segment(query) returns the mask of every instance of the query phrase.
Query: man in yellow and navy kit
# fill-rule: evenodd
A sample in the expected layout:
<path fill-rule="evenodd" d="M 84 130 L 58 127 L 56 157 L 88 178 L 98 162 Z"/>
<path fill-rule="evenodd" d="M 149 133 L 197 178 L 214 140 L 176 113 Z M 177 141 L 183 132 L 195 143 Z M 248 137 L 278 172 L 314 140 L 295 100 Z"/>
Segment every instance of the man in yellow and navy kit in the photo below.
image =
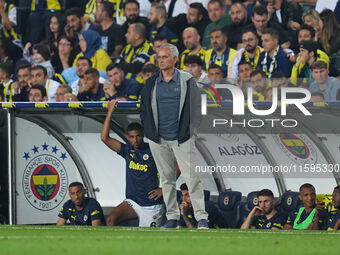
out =
<path fill-rule="evenodd" d="M 327 65 L 327 69 L 329 69 L 329 64 L 330 60 L 327 54 L 319 49 L 319 45 L 316 41 L 309 40 L 300 42 L 300 51 L 297 60 L 292 69 L 291 74 L 291 79 L 294 84 L 298 86 L 305 84 L 309 85 L 315 81 L 312 76 L 312 72 L 311 67 L 314 62 L 319 61 L 324 61 Z"/>
<path fill-rule="evenodd" d="M 280 213 L 275 209 L 276 201 L 272 191 L 268 189 L 264 189 L 260 191 L 257 196 L 258 198 L 258 205 L 254 206 L 254 207 L 249 214 L 247 218 L 242 225 L 240 229 L 247 229 L 251 228 L 262 229 L 282 229 L 284 224 L 286 220 L 286 216 Z"/>
<path fill-rule="evenodd" d="M 86 5 L 85 7 L 85 11 L 84 18 L 88 21 L 94 22 L 95 20 L 95 14 L 97 10 L 97 6 L 99 1 L 95 0 L 89 0 Z M 118 20 L 124 17 L 123 10 L 123 1 L 121 0 L 107 0 L 107 2 L 109 2 L 113 4 L 114 10 L 113 16 L 115 19 L 116 20 L 116 23 L 120 24 L 120 22 L 117 22 L 117 19 Z"/>
<path fill-rule="evenodd" d="M 145 39 L 146 33 L 146 29 L 143 23 L 134 23 L 129 26 L 128 31 L 125 36 L 128 44 L 122 51 L 120 57 L 116 59 L 116 63 L 119 63 L 124 71 L 126 79 L 132 79 L 136 80 L 142 84 L 142 78 L 137 75 L 141 70 L 144 64 L 149 61 L 150 57 L 153 53 L 152 45 Z"/>
<path fill-rule="evenodd" d="M 35 44 L 46 38 L 48 32 L 49 20 L 52 15 L 57 12 L 61 11 L 61 4 L 59 0 L 32 0 L 31 7 L 31 12 L 29 16 L 28 23 L 28 27 L 27 36 L 28 34 L 27 42 L 32 42 L 30 43 Z"/>
<path fill-rule="evenodd" d="M 182 201 L 180 205 L 179 204 L 180 212 L 181 212 L 180 219 L 178 223 L 179 228 L 196 228 L 197 226 L 197 221 L 195 218 L 191 200 L 189 193 L 188 188 L 186 183 L 184 183 L 180 186 L 180 190 L 182 195 Z M 216 207 L 213 202 L 208 200 L 209 201 L 205 201 L 205 209 L 208 214 L 208 218 L 207 223 L 208 221 L 209 228 L 225 228 L 227 227 L 225 222 L 224 221 L 223 217 Z"/>
<path fill-rule="evenodd" d="M 0 37 L 10 38 L 11 41 L 20 41 L 20 39 L 18 35 L 16 30 L 17 20 L 17 9 L 14 4 L 11 0 L 6 2 L 3 0 L 1 1 L 0 2 L 0 11 L 1 23 L 3 26 L 0 31 L 1 33 Z"/>
<path fill-rule="evenodd" d="M 228 65 L 236 51 L 236 50 L 227 46 L 227 43 L 228 39 L 225 31 L 221 28 L 218 27 L 213 29 L 210 33 L 210 34 L 212 49 L 207 50 L 205 56 L 205 67 L 207 71 L 212 63 L 221 67 L 224 74 L 224 77 L 227 77 L 228 73 Z"/>
<path fill-rule="evenodd" d="M 186 48 L 182 53 L 180 61 L 180 69 L 185 70 L 186 70 L 186 67 L 184 63 L 186 57 L 191 55 L 195 55 L 200 57 L 203 62 L 204 62 L 205 55 L 206 51 L 204 50 L 200 44 L 200 36 L 197 29 L 193 27 L 187 27 L 183 32 L 183 42 Z"/>
<path fill-rule="evenodd" d="M 329 231 L 335 231 L 339 230 L 340 224 L 340 185 L 334 188 L 332 196 L 332 203 L 335 210 L 333 210 L 329 212 L 325 221 L 325 225 L 324 229 L 325 229 Z"/>
<path fill-rule="evenodd" d="M 321 229 L 324 224 L 326 216 L 325 210 L 323 210 L 324 206 L 322 203 L 316 203 L 316 194 L 314 186 L 308 183 L 304 183 L 306 184 L 301 185 L 299 189 L 300 194 L 299 195 L 299 199 L 303 202 L 303 207 L 300 207 L 297 211 L 291 212 L 287 219 L 285 226 L 284 224 L 284 229 L 289 230 L 293 229 L 300 230 L 317 230 Z"/>
<path fill-rule="evenodd" d="M 63 206 L 61 210 L 58 215 L 59 218 L 56 225 L 65 225 L 68 220 L 71 225 L 85 225 L 96 226 L 105 225 L 103 211 L 99 203 L 93 198 L 85 197 L 85 190 L 83 184 L 79 182 L 74 182 L 69 185 L 69 195 L 71 199 L 66 202 Z"/>
<path fill-rule="evenodd" d="M 109 136 L 111 117 L 117 101 L 113 100 L 108 102 L 108 112 L 101 133 L 101 140 L 111 149 L 116 152 L 125 159 L 126 163 L 126 191 L 125 189 L 126 198 L 122 203 L 117 206 L 107 218 L 107 225 L 117 225 L 124 221 L 139 218 L 139 226 L 148 227 L 155 227 L 162 225 L 162 218 L 164 210 L 162 195 L 162 190 L 159 186 L 159 182 L 158 173 L 154 159 L 148 144 L 143 142 L 143 129 L 139 123 L 130 123 L 127 129 L 127 138 L 129 143 L 125 144 Z"/>
<path fill-rule="evenodd" d="M 6 64 L 0 64 L 0 80 L 1 78 L 0 86 L 3 87 L 3 97 L 5 102 L 10 102 L 14 101 L 13 98 L 16 93 L 14 87 L 15 83 L 11 78 L 12 72 L 12 68 L 10 65 Z"/>
<path fill-rule="evenodd" d="M 178 39 L 177 35 L 170 30 L 166 24 L 167 16 L 166 10 L 165 6 L 161 3 L 154 2 L 151 7 L 150 10 L 148 17 L 149 23 L 152 27 L 151 28 L 149 39 L 150 42 L 153 43 L 155 38 L 157 35 L 161 35 L 167 38 L 167 41 L 172 44 L 177 45 L 178 43 Z"/>

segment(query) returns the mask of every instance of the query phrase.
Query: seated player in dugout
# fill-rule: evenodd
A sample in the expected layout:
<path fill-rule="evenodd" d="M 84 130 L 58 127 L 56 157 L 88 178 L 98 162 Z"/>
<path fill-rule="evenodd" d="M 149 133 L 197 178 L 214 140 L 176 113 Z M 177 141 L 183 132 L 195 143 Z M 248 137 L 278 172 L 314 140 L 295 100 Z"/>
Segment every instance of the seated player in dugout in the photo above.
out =
<path fill-rule="evenodd" d="M 139 218 L 139 226 L 146 227 L 156 227 L 161 226 L 163 220 L 164 208 L 162 196 L 162 190 L 159 186 L 159 175 L 149 145 L 143 141 L 144 136 L 142 126 L 138 123 L 130 123 L 127 129 L 127 138 L 130 144 L 125 144 L 109 136 L 111 117 L 117 102 L 115 99 L 108 102 L 108 110 L 106 118 L 104 122 L 101 134 L 101 140 L 112 150 L 116 152 L 126 160 L 126 199 L 113 210 L 107 218 L 107 225 L 112 226 L 118 225 L 125 221 Z"/>
<path fill-rule="evenodd" d="M 308 183 L 304 183 L 306 184 L 301 185 L 299 191 L 300 192 L 299 197 L 304 206 L 293 212 L 291 212 L 284 227 L 285 230 L 289 230 L 293 229 L 300 230 L 315 230 L 322 229 L 325 219 L 326 215 L 326 211 L 322 209 L 324 209 L 324 203 L 320 202 L 316 203 L 316 194 L 314 186 Z"/>
<path fill-rule="evenodd" d="M 69 195 L 71 199 L 66 202 L 59 213 L 59 218 L 56 225 L 65 225 L 68 220 L 71 225 L 89 225 L 96 226 L 105 225 L 105 221 L 102 208 L 98 202 L 93 198 L 85 197 L 85 190 L 83 184 L 79 182 L 72 182 L 69 186 Z"/>
<path fill-rule="evenodd" d="M 180 219 L 178 224 L 178 228 L 197 228 L 197 221 L 195 218 L 193 209 L 189 192 L 186 183 L 183 183 L 180 187 L 181 192 L 182 196 L 182 201 L 179 207 L 180 209 Z M 208 220 L 207 220 L 209 228 L 225 228 L 227 227 L 222 216 L 218 210 L 215 206 L 211 201 L 205 201 L 205 209 L 208 214 Z"/>
<path fill-rule="evenodd" d="M 340 185 L 334 188 L 332 195 L 332 202 L 334 209 L 328 213 L 327 218 L 325 221 L 325 229 L 329 231 L 338 231 L 340 228 Z"/>
<path fill-rule="evenodd" d="M 278 212 L 275 207 L 276 205 L 276 201 L 272 191 L 268 189 L 264 189 L 258 192 L 258 206 L 255 206 L 249 214 L 247 218 L 241 226 L 241 229 L 247 229 L 251 228 L 255 229 L 269 229 L 278 230 L 282 229 L 286 221 L 286 217 Z"/>

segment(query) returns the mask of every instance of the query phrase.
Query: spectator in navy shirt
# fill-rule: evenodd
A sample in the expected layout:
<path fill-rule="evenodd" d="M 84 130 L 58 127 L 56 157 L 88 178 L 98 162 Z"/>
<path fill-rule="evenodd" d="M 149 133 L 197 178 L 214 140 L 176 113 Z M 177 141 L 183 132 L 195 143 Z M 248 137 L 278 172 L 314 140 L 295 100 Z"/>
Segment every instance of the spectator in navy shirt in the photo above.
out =
<path fill-rule="evenodd" d="M 279 35 L 278 31 L 272 28 L 265 28 L 262 33 L 262 44 L 264 51 L 261 53 L 259 61 L 259 66 L 262 71 L 265 72 L 267 77 L 270 78 L 273 72 L 277 71 L 281 71 L 286 77 L 290 77 L 292 66 L 292 64 L 287 56 L 287 55 L 279 45 Z"/>
<path fill-rule="evenodd" d="M 105 93 L 103 89 L 103 85 L 99 81 L 99 73 L 97 69 L 91 68 L 84 72 L 84 84 L 79 90 L 79 92 L 77 96 L 80 101 L 104 101 L 106 100 Z"/>
<path fill-rule="evenodd" d="M 109 100 L 116 99 L 122 100 L 134 101 L 138 100 L 142 88 L 142 84 L 138 83 L 135 79 L 126 79 L 124 73 L 123 69 L 121 65 L 117 63 L 110 63 L 107 68 L 107 74 L 109 78 L 110 83 L 108 82 L 104 82 L 104 91 L 106 96 Z"/>

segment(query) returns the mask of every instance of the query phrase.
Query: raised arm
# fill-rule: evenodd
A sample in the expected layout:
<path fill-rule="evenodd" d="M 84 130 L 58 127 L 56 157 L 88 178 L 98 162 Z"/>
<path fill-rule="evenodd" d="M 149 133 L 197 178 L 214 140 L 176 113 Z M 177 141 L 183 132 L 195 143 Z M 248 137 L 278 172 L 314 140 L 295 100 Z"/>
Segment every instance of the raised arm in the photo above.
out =
<path fill-rule="evenodd" d="M 119 152 L 121 148 L 121 142 L 109 136 L 110 126 L 111 116 L 114 110 L 114 108 L 117 102 L 117 100 L 112 100 L 108 102 L 108 108 L 107 115 L 102 128 L 101 135 L 101 140 L 111 149 L 116 152 Z"/>

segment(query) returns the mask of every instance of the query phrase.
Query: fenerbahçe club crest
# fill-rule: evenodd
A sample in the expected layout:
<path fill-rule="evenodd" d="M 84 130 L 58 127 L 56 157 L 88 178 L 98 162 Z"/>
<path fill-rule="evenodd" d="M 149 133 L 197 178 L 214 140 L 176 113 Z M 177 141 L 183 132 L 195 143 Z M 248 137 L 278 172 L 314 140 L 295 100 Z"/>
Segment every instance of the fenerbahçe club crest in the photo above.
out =
<path fill-rule="evenodd" d="M 279 146 L 282 151 L 293 161 L 298 164 L 314 164 L 317 160 L 317 152 L 312 143 L 307 136 L 301 134 L 283 133 L 272 135 L 275 141 Z"/>
<path fill-rule="evenodd" d="M 66 170 L 62 162 L 68 157 L 66 153 L 61 152 L 61 150 L 55 146 L 53 147 L 45 143 L 41 146 L 35 145 L 27 152 L 25 152 L 22 158 L 26 160 L 26 165 L 23 176 L 22 183 L 24 195 L 31 205 L 38 210 L 47 211 L 54 209 L 63 201 L 67 193 L 68 179 Z"/>

